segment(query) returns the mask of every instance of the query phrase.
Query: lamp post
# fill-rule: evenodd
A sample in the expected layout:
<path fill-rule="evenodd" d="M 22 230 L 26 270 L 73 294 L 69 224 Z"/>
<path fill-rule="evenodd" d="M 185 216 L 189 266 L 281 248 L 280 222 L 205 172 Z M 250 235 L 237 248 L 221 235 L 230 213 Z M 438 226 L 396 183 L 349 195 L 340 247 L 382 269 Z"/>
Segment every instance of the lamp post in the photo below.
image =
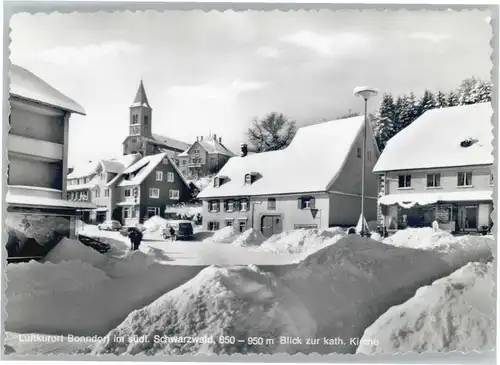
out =
<path fill-rule="evenodd" d="M 368 99 L 378 94 L 378 90 L 367 86 L 360 87 L 356 87 L 354 90 L 354 95 L 357 97 L 362 97 L 364 100 L 364 114 L 363 133 L 362 156 L 362 173 L 361 180 L 362 178 L 361 195 L 361 223 L 362 227 L 360 232 L 361 236 L 365 236 L 365 217 L 364 212 L 365 190 L 366 150 L 366 141 L 367 113 L 367 109 Z"/>

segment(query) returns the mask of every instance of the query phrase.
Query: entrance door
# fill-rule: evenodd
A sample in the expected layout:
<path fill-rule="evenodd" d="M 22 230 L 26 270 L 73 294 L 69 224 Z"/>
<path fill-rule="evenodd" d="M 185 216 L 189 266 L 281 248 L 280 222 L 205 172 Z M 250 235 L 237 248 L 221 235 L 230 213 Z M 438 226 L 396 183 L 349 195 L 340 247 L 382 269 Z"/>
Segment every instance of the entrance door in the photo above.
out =
<path fill-rule="evenodd" d="M 281 216 L 273 215 L 264 215 L 261 219 L 261 230 L 262 234 L 266 237 L 269 237 L 273 235 L 281 233 L 283 230 L 283 224 Z"/>
<path fill-rule="evenodd" d="M 468 231 L 477 230 L 477 218 L 478 210 L 477 206 L 460 206 L 458 210 L 458 217 L 460 229 L 464 231 Z"/>

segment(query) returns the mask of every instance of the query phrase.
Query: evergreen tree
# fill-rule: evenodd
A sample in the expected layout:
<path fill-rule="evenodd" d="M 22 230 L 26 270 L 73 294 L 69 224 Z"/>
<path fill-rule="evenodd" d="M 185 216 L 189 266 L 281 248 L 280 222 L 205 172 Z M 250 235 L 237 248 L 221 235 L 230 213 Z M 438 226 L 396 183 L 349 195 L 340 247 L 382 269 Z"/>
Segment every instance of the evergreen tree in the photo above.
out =
<path fill-rule="evenodd" d="M 471 78 L 465 79 L 462 82 L 458 90 L 458 101 L 459 105 L 461 105 L 474 104 L 473 93 L 473 91 L 478 81 L 476 78 L 472 77 Z"/>
<path fill-rule="evenodd" d="M 383 150 L 388 140 L 394 136 L 396 132 L 394 126 L 395 111 L 395 107 L 393 98 L 391 94 L 384 94 L 382 97 L 381 103 L 377 114 L 374 118 L 373 124 L 375 136 L 380 150 Z"/>
<path fill-rule="evenodd" d="M 489 82 L 481 80 L 478 80 L 471 91 L 471 99 L 474 103 L 489 102 L 491 101 L 492 88 L 492 84 Z"/>
<path fill-rule="evenodd" d="M 418 100 L 413 92 L 411 92 L 408 98 L 408 117 L 405 121 L 404 127 L 406 127 L 409 125 L 416 119 L 421 115 L 421 108 L 420 101 Z"/>
<path fill-rule="evenodd" d="M 435 108 L 441 108 L 446 107 L 448 106 L 448 102 L 446 96 L 442 91 L 438 91 L 435 98 Z"/>
<path fill-rule="evenodd" d="M 397 133 L 401 130 L 407 125 L 408 115 L 408 97 L 405 95 L 401 96 L 400 96 L 396 99 L 395 108 L 395 114 L 394 125 L 395 133 Z"/>
<path fill-rule="evenodd" d="M 459 105 L 459 98 L 457 92 L 453 91 L 449 93 L 447 103 L 449 107 L 455 106 Z"/>
<path fill-rule="evenodd" d="M 419 114 L 421 115 L 427 111 L 435 108 L 435 98 L 432 92 L 426 89 L 420 101 L 419 109 L 420 107 Z"/>

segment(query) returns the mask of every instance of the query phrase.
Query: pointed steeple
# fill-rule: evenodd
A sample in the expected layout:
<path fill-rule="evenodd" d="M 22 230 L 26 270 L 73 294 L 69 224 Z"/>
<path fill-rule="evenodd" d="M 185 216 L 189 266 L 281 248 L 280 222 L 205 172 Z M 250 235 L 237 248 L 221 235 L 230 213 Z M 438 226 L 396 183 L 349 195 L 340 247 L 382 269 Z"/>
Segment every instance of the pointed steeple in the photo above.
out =
<path fill-rule="evenodd" d="M 131 106 L 132 107 L 138 107 L 143 106 L 148 108 L 151 109 L 146 94 L 142 79 L 141 78 L 140 84 L 138 89 L 134 100 Z"/>

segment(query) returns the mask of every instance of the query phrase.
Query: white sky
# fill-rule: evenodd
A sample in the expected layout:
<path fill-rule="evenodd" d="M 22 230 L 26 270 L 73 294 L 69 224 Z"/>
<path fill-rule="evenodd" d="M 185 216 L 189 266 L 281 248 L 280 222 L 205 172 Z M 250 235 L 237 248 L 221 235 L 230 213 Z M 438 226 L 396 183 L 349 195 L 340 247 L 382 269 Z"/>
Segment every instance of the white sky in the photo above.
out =
<path fill-rule="evenodd" d="M 423 11 L 345 11 L 284 12 L 209 12 L 195 11 L 95 13 L 91 14 L 15 15 L 11 22 L 11 58 L 13 62 L 25 67 L 82 105 L 88 116 L 72 116 L 70 130 L 70 164 L 101 157 L 110 157 L 122 154 L 121 143 L 128 133 L 129 109 L 141 78 L 144 82 L 149 101 L 153 109 L 153 132 L 190 142 L 200 135 L 217 134 L 236 152 L 252 119 L 273 111 L 282 112 L 300 125 L 338 116 L 350 110 L 362 111 L 363 104 L 351 94 L 354 86 L 369 85 L 394 94 L 414 92 L 418 94 L 426 89 L 447 91 L 457 86 L 462 79 L 473 76 L 489 79 L 492 65 L 490 59 L 491 28 L 487 21 L 488 11 L 437 12 Z M 371 106 L 375 108 L 380 100 L 374 100 Z"/>

